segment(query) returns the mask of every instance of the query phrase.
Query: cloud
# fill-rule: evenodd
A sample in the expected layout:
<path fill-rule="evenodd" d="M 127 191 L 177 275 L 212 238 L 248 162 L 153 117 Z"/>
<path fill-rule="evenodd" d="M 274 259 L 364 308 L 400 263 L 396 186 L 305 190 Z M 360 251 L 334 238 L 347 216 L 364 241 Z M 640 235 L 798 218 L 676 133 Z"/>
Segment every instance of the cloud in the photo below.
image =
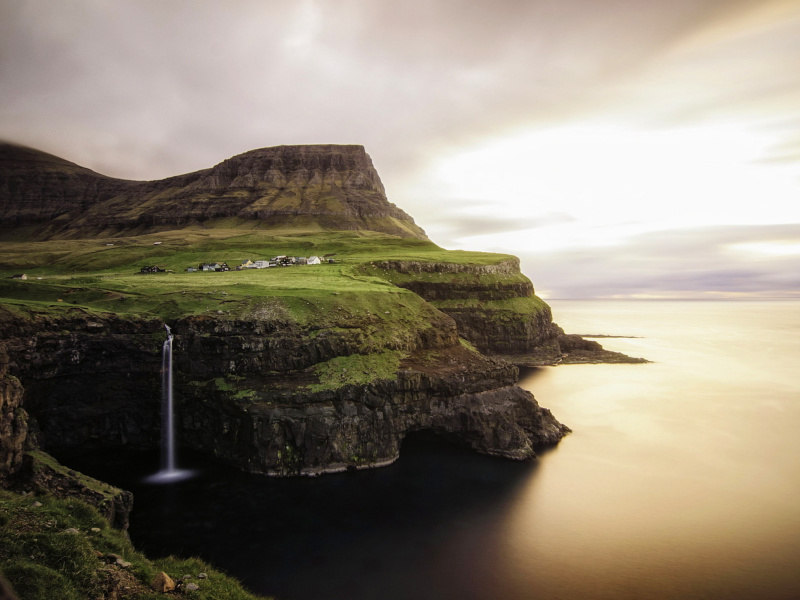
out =
<path fill-rule="evenodd" d="M 595 91 L 609 82 L 641 68 L 678 40 L 749 2 L 725 0 L 678 0 L 649 3 L 632 0 L 577 0 L 554 3 L 517 0 L 498 7 L 482 1 L 435 0 L 396 2 L 351 1 L 334 3 L 239 0 L 225 3 L 144 0 L 101 3 L 82 0 L 66 3 L 33 0 L 0 5 L 0 136 L 47 150 L 117 176 L 152 179 L 201 168 L 247 149 L 275 144 L 325 142 L 362 143 L 393 177 L 425 160 L 428 154 L 531 121 L 548 121 L 579 106 L 595 106 Z"/>
<path fill-rule="evenodd" d="M 559 251 L 520 252 L 534 283 L 556 295 L 575 297 L 676 291 L 689 294 L 706 287 L 730 291 L 796 289 L 797 256 L 760 254 L 737 238 L 755 244 L 771 240 L 767 230 L 748 227 L 681 229 L 632 238 L 625 222 L 650 220 L 649 229 L 663 229 L 670 216 L 705 209 L 706 222 L 757 222 L 739 218 L 757 212 L 760 222 L 778 222 L 780 197 L 768 187 L 800 161 L 800 9 L 794 0 L 511 0 L 499 6 L 482 0 L 340 0 L 233 0 L 229 2 L 141 0 L 93 1 L 12 0 L 0 3 L 0 137 L 47 151 L 111 176 L 152 180 L 207 167 L 248 149 L 279 144 L 364 143 L 392 200 L 408 212 L 440 243 L 469 246 L 488 234 L 514 233 Z M 595 168 L 551 172 L 549 196 L 539 192 L 543 160 L 524 160 L 514 172 L 531 180 L 523 194 L 512 193 L 503 177 L 487 172 L 488 190 L 454 189 L 435 177 L 442 158 L 528 131 L 600 124 L 603 131 L 653 132 L 675 130 L 688 123 L 715 134 L 731 123 L 766 140 L 751 205 L 740 208 L 716 185 L 700 190 L 686 173 L 687 162 L 702 170 L 710 161 L 719 167 L 711 179 L 737 186 L 739 167 L 696 145 L 706 155 L 651 161 L 646 170 L 632 160 L 589 160 Z M 631 169 L 652 184 L 625 206 L 621 192 L 596 200 L 595 188 L 632 188 Z M 586 249 L 591 214 L 618 237 Z M 568 159 L 574 151 L 563 143 L 559 151 Z M 463 198 L 471 195 L 484 200 L 467 205 Z"/>
<path fill-rule="evenodd" d="M 534 230 L 558 224 L 574 222 L 575 218 L 565 213 L 550 213 L 540 217 L 512 218 L 500 216 L 484 216 L 461 214 L 456 208 L 451 215 L 444 215 L 436 220 L 428 220 L 427 225 L 431 230 L 436 232 L 435 239 L 446 245 L 452 244 L 452 240 L 460 240 L 474 236 L 521 231 Z"/>
<path fill-rule="evenodd" d="M 531 278 L 535 285 L 550 297 L 574 298 L 652 295 L 693 297 L 709 292 L 725 294 L 800 295 L 800 225 L 777 225 L 773 226 L 739 226 L 666 231 L 631 237 L 623 245 L 531 255 L 521 254 L 523 271 Z M 768 254 L 754 249 L 787 247 L 791 252 Z"/>

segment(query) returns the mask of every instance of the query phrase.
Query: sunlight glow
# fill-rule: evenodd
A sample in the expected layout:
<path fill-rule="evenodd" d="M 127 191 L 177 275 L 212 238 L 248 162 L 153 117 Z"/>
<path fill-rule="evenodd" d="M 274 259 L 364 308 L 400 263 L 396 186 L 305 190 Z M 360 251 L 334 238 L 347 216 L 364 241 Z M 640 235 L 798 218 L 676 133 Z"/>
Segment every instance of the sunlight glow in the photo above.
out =
<path fill-rule="evenodd" d="M 773 257 L 790 256 L 800 256 L 800 242 L 754 242 L 750 243 L 734 244 L 729 247 L 736 251 L 752 255 Z"/>
<path fill-rule="evenodd" d="M 800 220 L 797 170 L 793 165 L 768 161 L 775 139 L 768 133 L 744 125 L 718 124 L 657 130 L 638 130 L 623 126 L 587 123 L 535 130 L 499 139 L 441 161 L 436 173 L 441 189 L 452 198 L 464 199 L 461 213 L 476 217 L 514 217 L 525 220 L 556 211 L 573 216 L 581 224 L 557 224 L 548 229 L 566 245 L 563 233 L 572 229 L 572 236 L 583 237 L 591 245 L 618 238 L 620 234 L 709 225 L 791 223 Z"/>

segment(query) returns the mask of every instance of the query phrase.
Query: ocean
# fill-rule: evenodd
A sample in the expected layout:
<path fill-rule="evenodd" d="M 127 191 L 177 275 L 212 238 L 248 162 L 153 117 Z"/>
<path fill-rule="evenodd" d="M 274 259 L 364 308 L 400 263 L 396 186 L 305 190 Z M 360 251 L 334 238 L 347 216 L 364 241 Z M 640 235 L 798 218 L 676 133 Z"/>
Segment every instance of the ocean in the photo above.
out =
<path fill-rule="evenodd" d="M 574 432 L 535 462 L 518 463 L 478 455 L 422 437 L 409 438 L 397 463 L 386 468 L 307 479 L 282 480 L 252 476 L 184 454 L 185 466 L 199 470 L 196 478 L 167 486 L 149 485 L 142 479 L 157 468 L 158 456 L 114 453 L 73 459 L 67 463 L 133 491 L 136 497 L 130 532 L 135 545 L 149 554 L 200 555 L 242 580 L 252 590 L 284 600 L 366 600 L 779 599 L 800 598 L 800 301 L 551 301 L 556 322 L 572 334 L 627 336 L 599 339 L 606 348 L 649 359 L 651 364 L 570 365 L 522 370 L 520 383 Z"/>

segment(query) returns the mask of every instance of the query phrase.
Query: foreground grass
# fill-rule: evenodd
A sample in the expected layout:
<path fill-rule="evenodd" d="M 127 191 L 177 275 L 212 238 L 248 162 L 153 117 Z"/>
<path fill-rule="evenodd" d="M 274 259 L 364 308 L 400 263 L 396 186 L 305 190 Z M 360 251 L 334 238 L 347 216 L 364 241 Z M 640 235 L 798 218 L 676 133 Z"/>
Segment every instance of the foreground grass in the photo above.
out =
<path fill-rule="evenodd" d="M 176 581 L 194 582 L 199 589 L 178 591 L 170 594 L 178 597 L 221 600 L 257 600 L 261 598 L 245 590 L 238 581 L 214 569 L 200 559 L 182 559 L 174 557 L 151 560 L 135 550 L 126 534 L 111 527 L 93 507 L 74 499 L 62 500 L 48 494 L 21 495 L 0 489 L 0 569 L 22 600 L 81 600 L 106 596 L 115 588 L 120 599 L 152 600 L 165 597 L 151 587 L 159 572 L 163 571 Z M 208 575 L 203 580 L 196 577 L 201 573 Z M 184 575 L 192 575 L 191 579 L 183 580 Z"/>

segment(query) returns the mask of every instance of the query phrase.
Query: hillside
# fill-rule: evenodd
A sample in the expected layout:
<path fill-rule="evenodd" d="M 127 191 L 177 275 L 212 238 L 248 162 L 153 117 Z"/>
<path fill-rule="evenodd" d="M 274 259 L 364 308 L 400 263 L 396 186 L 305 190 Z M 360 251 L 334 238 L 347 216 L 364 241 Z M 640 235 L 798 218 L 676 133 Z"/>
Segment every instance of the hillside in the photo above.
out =
<path fill-rule="evenodd" d="M 362 145 L 337 145 L 280 146 L 255 150 L 232 157 L 208 169 L 155 181 L 140 182 L 110 178 L 56 157 L 32 149 L 0 143 L 0 230 L 4 239 L 87 239 L 141 234 L 192 227 L 215 227 L 221 220 L 240 228 L 275 229 L 290 228 L 297 231 L 367 231 L 405 238 L 427 239 L 424 233 L 407 214 L 388 201 L 381 181 Z"/>
<path fill-rule="evenodd" d="M 176 392 L 185 412 L 178 420 L 182 443 L 256 473 L 311 474 L 385 464 L 396 459 L 406 433 L 427 428 L 482 452 L 513 458 L 533 457 L 539 445 L 555 443 L 567 430 L 516 385 L 517 365 L 630 360 L 576 336 L 564 335 L 512 255 L 443 250 L 428 240 L 412 219 L 388 201 L 379 178 L 362 146 L 269 147 L 238 155 L 210 169 L 154 182 L 127 182 L 108 178 L 62 159 L 18 147 L 4 146 L 2 199 L 5 238 L 0 240 L 0 351 L 7 356 L 8 372 L 20 380 L 43 443 L 57 449 L 124 445 L 147 447 L 158 443 L 159 354 L 167 323 L 175 334 Z M 236 270 L 238 264 L 280 256 L 323 257 L 322 264 Z M 230 272 L 189 272 L 208 262 L 227 262 Z"/>
<path fill-rule="evenodd" d="M 431 242 L 409 216 L 389 202 L 368 156 L 361 146 L 272 147 L 239 155 L 206 170 L 153 182 L 131 182 L 106 177 L 62 159 L 33 150 L 4 145 L 0 153 L 0 487 L 40 494 L 46 506 L 66 496 L 90 502 L 118 527 L 125 527 L 130 503 L 125 491 L 94 491 L 80 474 L 65 466 L 43 478 L 37 465 L 51 461 L 41 450 L 68 452 L 158 448 L 161 436 L 161 355 L 166 323 L 172 330 L 176 436 L 180 444 L 248 472 L 278 476 L 314 475 L 386 465 L 398 459 L 406 435 L 424 430 L 481 453 L 516 460 L 536 458 L 539 449 L 556 443 L 570 431 L 516 383 L 520 365 L 630 360 L 561 330 L 512 255 L 444 250 Z M 146 589 L 156 569 L 174 572 L 175 562 L 139 560 L 135 581 L 96 560 L 89 543 L 82 546 L 94 565 L 90 579 L 70 582 L 77 589 L 107 585 L 109 597 L 148 597 L 123 591 Z M 51 598 L 54 585 L 67 586 L 26 548 L 0 555 L 0 567 L 12 569 L 14 585 L 40 586 L 43 592 L 30 598 Z M 278 257 L 323 257 L 321 263 L 236 270 L 243 262 Z M 13 511 L 24 496 L 0 494 L 0 510 Z M 232 270 L 203 272 L 189 270 L 210 262 L 226 262 Z M 0 521 L 0 537 L 18 535 Z M 220 597 L 211 585 L 197 597 Z M 250 597 L 233 586 L 229 598 Z"/>

